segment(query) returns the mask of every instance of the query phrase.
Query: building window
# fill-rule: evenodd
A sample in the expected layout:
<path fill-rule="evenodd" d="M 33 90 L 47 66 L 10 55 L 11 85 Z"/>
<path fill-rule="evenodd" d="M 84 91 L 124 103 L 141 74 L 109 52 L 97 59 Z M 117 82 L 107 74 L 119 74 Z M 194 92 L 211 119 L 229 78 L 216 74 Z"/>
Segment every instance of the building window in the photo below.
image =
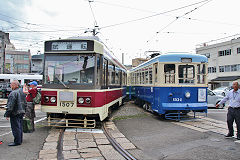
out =
<path fill-rule="evenodd" d="M 11 55 L 10 54 L 8 55 L 7 53 L 6 58 L 7 59 L 11 59 Z"/>
<path fill-rule="evenodd" d="M 218 56 L 224 56 L 231 55 L 231 49 L 226 49 L 228 50 L 218 51 Z"/>
<path fill-rule="evenodd" d="M 24 55 L 23 59 L 25 60 L 29 60 L 29 56 L 28 55 Z"/>
<path fill-rule="evenodd" d="M 238 64 L 237 67 L 237 71 L 240 71 L 240 64 Z"/>
<path fill-rule="evenodd" d="M 231 66 L 230 65 L 226 65 L 225 68 L 225 72 L 230 72 L 231 70 Z"/>
<path fill-rule="evenodd" d="M 212 67 L 212 73 L 216 73 L 216 67 Z"/>
<path fill-rule="evenodd" d="M 226 67 L 222 66 L 219 66 L 219 72 L 224 72 L 224 68 Z"/>
<path fill-rule="evenodd" d="M 216 73 L 216 67 L 208 67 L 208 73 Z"/>
<path fill-rule="evenodd" d="M 208 67 L 208 73 L 212 73 L 212 67 Z"/>
<path fill-rule="evenodd" d="M 240 47 L 238 48 L 237 49 L 237 54 L 240 54 Z"/>
<path fill-rule="evenodd" d="M 231 65 L 231 71 L 237 71 L 237 65 Z"/>

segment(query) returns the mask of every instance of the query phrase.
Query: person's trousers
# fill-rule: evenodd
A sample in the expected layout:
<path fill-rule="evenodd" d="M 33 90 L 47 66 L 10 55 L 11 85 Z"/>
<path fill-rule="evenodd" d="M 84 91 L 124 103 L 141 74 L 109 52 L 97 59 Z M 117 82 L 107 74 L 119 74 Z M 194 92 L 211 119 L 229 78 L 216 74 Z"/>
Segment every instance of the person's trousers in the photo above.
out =
<path fill-rule="evenodd" d="M 228 108 L 227 119 L 227 123 L 229 131 L 229 133 L 233 135 L 234 134 L 233 123 L 235 121 L 237 128 L 237 136 L 240 137 L 240 108 L 234 108 L 230 107 Z"/>
<path fill-rule="evenodd" d="M 25 116 L 26 118 L 30 119 L 31 123 L 31 127 L 32 127 L 30 132 L 31 132 L 35 131 L 34 118 L 35 116 L 36 118 L 35 111 L 35 105 L 31 102 L 27 102 L 27 104 Z"/>
<path fill-rule="evenodd" d="M 11 127 L 14 138 L 14 143 L 19 144 L 23 143 L 22 142 L 23 136 L 23 115 L 21 114 L 19 114 L 15 116 L 11 116 L 10 119 Z"/>

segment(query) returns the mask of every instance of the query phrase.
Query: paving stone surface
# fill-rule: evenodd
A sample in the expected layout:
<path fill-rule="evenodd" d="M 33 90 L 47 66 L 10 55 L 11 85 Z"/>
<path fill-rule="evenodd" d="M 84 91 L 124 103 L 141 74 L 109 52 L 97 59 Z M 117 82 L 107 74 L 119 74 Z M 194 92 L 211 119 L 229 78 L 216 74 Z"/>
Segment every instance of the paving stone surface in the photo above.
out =
<path fill-rule="evenodd" d="M 112 133 L 112 137 L 115 138 L 125 138 L 125 137 L 122 133 L 118 132 L 119 133 Z"/>
<path fill-rule="evenodd" d="M 48 142 L 57 142 L 59 137 L 60 136 L 48 136 L 45 141 Z"/>
<path fill-rule="evenodd" d="M 94 142 L 94 139 L 92 138 L 90 139 L 78 139 L 79 142 Z"/>
<path fill-rule="evenodd" d="M 103 156 L 99 153 L 101 152 L 90 152 L 88 153 L 80 153 L 81 157 L 84 158 L 90 158 Z"/>
<path fill-rule="evenodd" d="M 96 139 L 97 146 L 98 145 L 110 144 L 109 140 L 107 138 L 104 138 L 100 139 Z"/>
<path fill-rule="evenodd" d="M 64 141 L 63 142 L 63 146 L 74 146 L 75 145 L 76 146 L 77 145 L 77 141 L 75 140 L 66 140 Z"/>
<path fill-rule="evenodd" d="M 95 139 L 103 138 L 107 138 L 104 133 L 94 133 L 93 135 Z"/>
<path fill-rule="evenodd" d="M 128 142 L 126 143 L 120 143 L 120 144 L 125 150 L 134 149 L 136 148 L 132 143 Z"/>
<path fill-rule="evenodd" d="M 89 133 L 78 133 L 76 136 L 77 139 L 89 139 L 93 138 L 93 135 Z"/>
<path fill-rule="evenodd" d="M 52 154 L 56 154 L 57 153 L 57 149 L 50 149 L 46 150 L 41 150 L 39 153 L 39 155 Z"/>
<path fill-rule="evenodd" d="M 115 140 L 119 143 L 130 143 L 130 141 L 126 138 L 116 138 Z"/>
<path fill-rule="evenodd" d="M 78 146 L 79 144 L 79 148 L 77 149 L 91 148 L 97 147 L 96 143 L 94 142 L 79 142 Z"/>
<path fill-rule="evenodd" d="M 86 129 L 85 130 L 81 129 L 66 129 L 63 136 L 63 152 L 62 152 L 64 159 L 68 159 L 68 160 L 72 159 L 87 160 L 119 160 L 124 159 L 113 147 L 110 143 L 105 134 L 99 129 L 95 131 L 90 130 Z M 53 128 L 47 138 L 42 150 L 39 153 L 39 159 L 56 159 L 57 157 L 57 148 L 56 150 L 59 134 L 59 130 Z M 116 127 L 112 121 L 107 122 L 107 127 L 109 131 L 112 136 L 123 148 L 127 149 L 131 149 L 136 148 Z"/>
<path fill-rule="evenodd" d="M 39 159 L 56 159 L 57 158 L 57 154 L 55 153 L 51 153 L 53 154 L 43 154 L 39 155 Z"/>
<path fill-rule="evenodd" d="M 100 152 L 98 148 L 86 148 L 84 149 L 80 149 L 79 152 L 82 153 L 95 152 Z"/>
<path fill-rule="evenodd" d="M 71 146 L 63 146 L 63 150 L 65 151 L 68 150 L 76 150 L 77 148 L 77 146 L 75 145 Z"/>

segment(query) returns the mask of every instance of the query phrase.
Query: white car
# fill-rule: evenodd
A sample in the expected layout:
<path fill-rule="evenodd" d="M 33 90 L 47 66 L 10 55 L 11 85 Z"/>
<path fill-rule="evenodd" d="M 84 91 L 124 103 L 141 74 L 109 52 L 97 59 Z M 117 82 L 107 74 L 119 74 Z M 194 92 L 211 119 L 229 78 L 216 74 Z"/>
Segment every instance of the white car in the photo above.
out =
<path fill-rule="evenodd" d="M 213 92 L 218 95 L 226 96 L 229 91 L 231 90 L 231 87 L 221 87 L 214 89 Z"/>
<path fill-rule="evenodd" d="M 209 89 L 207 89 L 207 93 L 208 97 L 207 96 L 208 101 L 207 99 L 208 103 L 208 108 L 215 108 L 216 107 L 216 103 L 217 105 L 224 97 L 225 96 L 215 94 L 214 92 Z M 224 108 L 225 106 L 225 104 L 221 105 L 220 104 L 219 108 Z"/>

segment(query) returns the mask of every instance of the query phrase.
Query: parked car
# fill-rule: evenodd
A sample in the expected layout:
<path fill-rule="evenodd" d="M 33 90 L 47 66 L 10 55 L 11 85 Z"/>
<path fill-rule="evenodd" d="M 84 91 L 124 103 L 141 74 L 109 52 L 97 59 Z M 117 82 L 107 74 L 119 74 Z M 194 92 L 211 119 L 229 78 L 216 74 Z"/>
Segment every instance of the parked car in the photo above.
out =
<path fill-rule="evenodd" d="M 226 96 L 226 94 L 233 88 L 229 87 L 221 87 L 214 89 L 213 92 L 218 95 Z"/>
<path fill-rule="evenodd" d="M 216 107 L 216 103 L 217 105 L 224 97 L 225 96 L 215 94 L 212 90 L 208 89 L 207 92 L 208 98 L 207 96 L 208 100 L 207 99 L 208 103 L 208 108 L 215 108 Z M 220 104 L 219 108 L 224 108 L 225 106 L 225 104 L 221 105 Z"/>

